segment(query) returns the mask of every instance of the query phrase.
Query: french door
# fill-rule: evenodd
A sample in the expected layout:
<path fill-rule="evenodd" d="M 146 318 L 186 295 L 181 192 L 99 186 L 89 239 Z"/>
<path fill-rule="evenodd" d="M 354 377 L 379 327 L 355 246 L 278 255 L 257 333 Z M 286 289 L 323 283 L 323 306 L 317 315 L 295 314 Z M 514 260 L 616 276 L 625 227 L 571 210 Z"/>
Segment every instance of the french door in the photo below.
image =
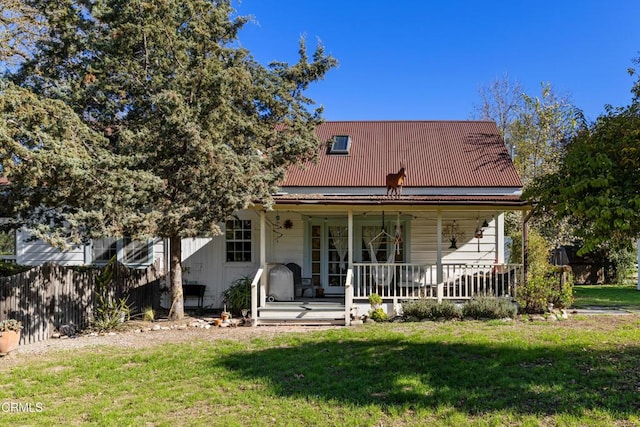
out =
<path fill-rule="evenodd" d="M 348 228 L 346 218 L 338 219 L 327 219 L 312 218 L 309 223 L 305 271 L 309 271 L 314 286 L 323 288 L 326 295 L 339 295 L 344 293 L 349 258 L 348 247 Z M 406 251 L 407 226 L 406 221 L 390 220 L 382 222 L 378 219 L 369 219 L 354 222 L 354 238 L 355 242 L 353 258 L 355 262 L 376 263 L 397 263 L 408 262 Z"/>
<path fill-rule="evenodd" d="M 339 295 L 344 294 L 344 290 L 347 272 L 348 262 L 349 257 L 348 250 L 348 229 L 346 221 L 335 220 L 327 221 L 318 221 L 312 220 L 310 226 L 310 267 L 312 282 L 315 286 L 323 288 L 325 295 Z"/>

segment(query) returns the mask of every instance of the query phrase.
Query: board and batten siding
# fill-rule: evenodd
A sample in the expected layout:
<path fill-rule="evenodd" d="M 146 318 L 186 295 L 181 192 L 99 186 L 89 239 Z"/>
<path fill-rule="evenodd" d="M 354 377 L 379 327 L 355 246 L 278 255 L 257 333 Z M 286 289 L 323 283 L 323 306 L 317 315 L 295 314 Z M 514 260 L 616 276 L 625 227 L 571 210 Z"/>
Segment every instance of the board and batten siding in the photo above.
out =
<path fill-rule="evenodd" d="M 287 211 L 279 211 L 267 213 L 267 261 L 271 263 L 280 263 L 285 264 L 293 262 L 304 268 L 304 235 L 307 222 L 305 218 L 300 214 Z M 283 225 L 287 220 L 291 222 L 291 228 L 287 229 Z M 275 217 L 280 216 L 279 222 Z"/>
<path fill-rule="evenodd" d="M 219 224 L 223 234 L 208 238 L 184 238 L 182 244 L 183 280 L 205 285 L 206 287 L 203 304 L 205 308 L 222 308 L 224 303 L 222 293 L 231 286 L 234 281 L 245 276 L 253 277 L 258 269 L 260 258 L 260 223 L 259 214 L 254 211 L 247 210 L 236 213 L 238 218 L 244 220 L 251 220 L 252 232 L 252 251 L 251 262 L 226 262 L 226 253 L 225 224 Z M 195 305 L 195 299 L 188 298 L 185 302 L 185 306 L 190 307 Z M 270 236 L 270 229 L 267 229 L 267 242 Z"/>
<path fill-rule="evenodd" d="M 477 217 L 470 213 L 460 212 L 442 213 L 442 222 L 443 228 L 455 220 L 464 236 L 457 241 L 457 250 L 449 249 L 450 243 L 448 237 L 442 236 L 442 249 L 443 263 L 485 263 L 504 262 L 504 237 L 499 233 L 499 229 L 504 227 L 503 215 L 487 219 L 489 226 L 484 229 L 483 237 L 479 239 L 474 237 L 478 221 Z M 434 265 L 437 261 L 437 218 L 434 212 L 433 217 L 418 217 L 412 220 L 410 242 L 410 262 L 416 264 L 427 264 Z M 496 228 L 498 228 L 498 236 L 496 237 Z M 483 218 L 478 220 L 482 224 Z"/>

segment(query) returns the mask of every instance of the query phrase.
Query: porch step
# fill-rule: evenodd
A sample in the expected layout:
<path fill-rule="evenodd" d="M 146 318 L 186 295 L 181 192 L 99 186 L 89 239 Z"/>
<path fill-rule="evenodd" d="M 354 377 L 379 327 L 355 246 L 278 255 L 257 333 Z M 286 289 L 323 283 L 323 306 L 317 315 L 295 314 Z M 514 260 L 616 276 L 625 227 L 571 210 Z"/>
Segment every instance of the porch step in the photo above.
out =
<path fill-rule="evenodd" d="M 297 324 L 318 325 L 323 324 L 344 324 L 345 309 L 344 304 L 336 303 L 314 302 L 272 302 L 266 304 L 266 306 L 258 309 L 258 322 L 261 324 Z"/>

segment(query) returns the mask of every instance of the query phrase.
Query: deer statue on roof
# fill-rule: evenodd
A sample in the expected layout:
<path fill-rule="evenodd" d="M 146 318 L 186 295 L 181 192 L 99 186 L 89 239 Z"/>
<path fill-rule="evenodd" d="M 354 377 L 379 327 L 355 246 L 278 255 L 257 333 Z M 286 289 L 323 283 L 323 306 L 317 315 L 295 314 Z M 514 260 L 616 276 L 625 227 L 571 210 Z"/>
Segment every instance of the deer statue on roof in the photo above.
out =
<path fill-rule="evenodd" d="M 402 162 L 400 165 L 400 169 L 398 173 L 391 173 L 387 174 L 386 179 L 387 192 L 387 196 L 394 195 L 399 197 L 402 193 L 402 187 L 406 176 L 407 178 L 405 165 Z"/>

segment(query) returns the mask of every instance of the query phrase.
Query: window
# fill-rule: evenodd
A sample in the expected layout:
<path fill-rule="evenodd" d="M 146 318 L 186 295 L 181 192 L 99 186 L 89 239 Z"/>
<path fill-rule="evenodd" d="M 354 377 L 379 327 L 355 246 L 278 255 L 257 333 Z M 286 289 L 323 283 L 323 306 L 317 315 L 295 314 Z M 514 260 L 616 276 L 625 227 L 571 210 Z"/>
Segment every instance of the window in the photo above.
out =
<path fill-rule="evenodd" d="M 93 240 L 92 253 L 92 258 L 94 263 L 108 263 L 111 258 L 117 255 L 117 243 L 118 239 L 114 238 L 104 238 L 100 239 Z"/>
<path fill-rule="evenodd" d="M 149 259 L 149 245 L 147 241 L 135 241 L 128 238 L 124 238 L 123 241 L 124 250 L 123 259 L 123 264 L 144 264 L 148 263 Z"/>
<path fill-rule="evenodd" d="M 252 254 L 252 231 L 251 220 L 230 220 L 226 222 L 226 262 L 251 262 Z"/>
<path fill-rule="evenodd" d="M 349 154 L 351 140 L 350 136 L 341 135 L 339 136 L 334 136 L 332 146 L 331 144 L 330 154 Z"/>
<path fill-rule="evenodd" d="M 118 261 L 126 265 L 133 265 L 137 266 L 150 264 L 152 261 L 152 241 L 137 241 L 126 237 L 121 239 L 115 238 L 103 238 L 93 240 L 91 250 L 92 264 L 106 264 L 115 256 Z"/>

